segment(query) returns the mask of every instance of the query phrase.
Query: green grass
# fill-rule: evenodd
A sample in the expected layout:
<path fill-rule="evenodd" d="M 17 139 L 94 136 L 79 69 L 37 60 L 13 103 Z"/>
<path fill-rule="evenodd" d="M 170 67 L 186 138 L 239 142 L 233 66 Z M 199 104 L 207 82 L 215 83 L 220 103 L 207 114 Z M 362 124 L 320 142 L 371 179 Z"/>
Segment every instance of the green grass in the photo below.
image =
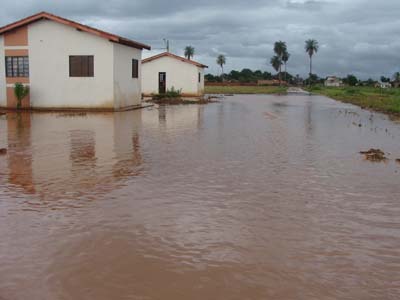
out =
<path fill-rule="evenodd" d="M 376 111 L 394 114 L 400 114 L 400 89 L 393 88 L 391 89 L 384 89 L 369 87 L 352 87 L 330 88 L 319 86 L 315 86 L 308 90 L 314 93 L 321 94 L 340 101 L 357 105 L 363 108 L 371 109 Z"/>
<path fill-rule="evenodd" d="M 287 89 L 286 87 L 270 86 L 206 86 L 205 89 L 205 93 L 208 94 L 271 94 L 286 93 Z"/>

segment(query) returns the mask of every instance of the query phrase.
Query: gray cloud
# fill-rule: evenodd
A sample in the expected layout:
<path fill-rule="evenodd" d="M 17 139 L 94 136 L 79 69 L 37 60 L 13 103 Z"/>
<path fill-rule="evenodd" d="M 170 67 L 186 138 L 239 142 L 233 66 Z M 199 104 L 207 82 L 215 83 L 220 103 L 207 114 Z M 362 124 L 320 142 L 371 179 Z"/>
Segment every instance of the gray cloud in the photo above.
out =
<path fill-rule="evenodd" d="M 283 40 L 287 42 L 291 57 L 288 67 L 289 72 L 305 76 L 308 71 L 308 58 L 304 50 L 304 41 L 309 38 L 317 38 L 321 47 L 315 58 L 315 71 L 322 77 L 330 74 L 345 75 L 351 73 L 363 78 L 384 76 L 389 76 L 400 69 L 400 42 L 397 37 L 400 33 L 400 20 L 397 15 L 400 10 L 400 2 L 396 0 L 374 1 L 360 0 L 254 0 L 249 3 L 239 0 L 224 1 L 214 0 L 185 0 L 151 0 L 147 1 L 131 0 L 40 0 L 20 0 L 10 1 L 0 0 L 0 26 L 37 12 L 44 10 L 96 27 L 150 44 L 155 48 L 161 48 L 163 38 L 170 39 L 173 52 L 182 54 L 184 46 L 193 45 L 196 49 L 196 59 L 210 66 L 210 71 L 215 73 L 219 71 L 214 59 L 220 52 L 228 57 L 226 70 L 247 68 L 266 70 L 272 72 L 272 68 L 268 64 L 269 58 L 273 55 L 272 47 L 275 40 Z M 143 54 L 149 56 L 157 51 Z"/>

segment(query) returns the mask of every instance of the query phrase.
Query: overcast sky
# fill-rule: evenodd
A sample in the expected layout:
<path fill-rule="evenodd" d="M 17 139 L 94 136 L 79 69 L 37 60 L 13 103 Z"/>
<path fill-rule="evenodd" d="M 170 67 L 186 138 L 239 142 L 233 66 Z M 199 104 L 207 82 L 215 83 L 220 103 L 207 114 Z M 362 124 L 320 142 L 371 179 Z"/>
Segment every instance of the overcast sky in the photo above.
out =
<path fill-rule="evenodd" d="M 182 56 L 184 46 L 191 45 L 196 49 L 195 59 L 210 66 L 209 72 L 218 73 L 219 69 L 215 62 L 217 54 L 226 54 L 227 62 L 225 70 L 248 68 L 274 72 L 268 61 L 273 54 L 273 43 L 278 40 L 286 41 L 291 56 L 288 66 L 289 73 L 305 76 L 308 72 L 308 58 L 304 50 L 304 40 L 311 38 L 317 39 L 321 47 L 314 60 L 315 72 L 321 76 L 354 74 L 360 78 L 390 76 L 396 71 L 400 71 L 400 0 L 254 0 L 250 1 L 238 0 L 110 0 L 0 0 L 0 26 L 4 25 L 40 11 L 47 11 L 92 26 L 142 42 L 150 44 L 154 48 L 161 48 L 165 37 L 171 41 L 171 51 Z M 144 58 L 158 52 L 144 51 Z"/>

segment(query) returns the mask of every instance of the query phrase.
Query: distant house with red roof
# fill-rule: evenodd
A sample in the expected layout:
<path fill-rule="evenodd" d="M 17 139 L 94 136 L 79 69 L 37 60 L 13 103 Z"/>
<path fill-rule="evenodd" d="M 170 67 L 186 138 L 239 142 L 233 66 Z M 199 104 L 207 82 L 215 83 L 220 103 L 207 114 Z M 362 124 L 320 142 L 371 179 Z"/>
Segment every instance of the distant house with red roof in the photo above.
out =
<path fill-rule="evenodd" d="M 142 90 L 145 95 L 157 94 L 161 94 L 173 88 L 181 91 L 184 96 L 201 96 L 204 92 L 204 70 L 208 66 L 167 52 L 159 54 L 142 60 Z"/>
<path fill-rule="evenodd" d="M 61 109 L 79 109 L 124 110 L 141 105 L 141 76 L 140 72 L 142 49 L 150 50 L 150 46 L 106 32 L 45 12 L 44 11 L 0 28 L 0 107 L 13 108 L 17 105 L 13 89 L 14 83 L 19 82 L 30 87 L 30 93 L 23 102 L 23 107 L 28 108 Z"/>

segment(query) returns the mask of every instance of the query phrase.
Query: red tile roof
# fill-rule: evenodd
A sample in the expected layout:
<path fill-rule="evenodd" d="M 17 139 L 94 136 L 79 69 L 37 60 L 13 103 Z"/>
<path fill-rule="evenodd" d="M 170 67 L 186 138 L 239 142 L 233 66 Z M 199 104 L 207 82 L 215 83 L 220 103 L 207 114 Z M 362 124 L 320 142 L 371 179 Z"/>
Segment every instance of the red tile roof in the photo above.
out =
<path fill-rule="evenodd" d="M 149 50 L 152 48 L 150 46 L 116 35 L 85 25 L 45 12 L 40 12 L 40 13 L 33 15 L 10 24 L 0 28 L 0 35 L 15 29 L 32 23 L 44 19 L 51 20 L 65 25 L 73 27 L 79 30 L 93 34 L 116 43 L 122 44 L 128 46 L 139 49 L 145 49 Z"/>
<path fill-rule="evenodd" d="M 188 59 L 178 56 L 168 52 L 164 52 L 164 53 L 159 54 L 142 60 L 142 64 L 150 62 L 158 59 L 164 57 L 170 57 L 181 61 L 187 63 L 192 64 L 199 67 L 203 68 L 207 68 L 209 67 L 205 65 Z"/>

